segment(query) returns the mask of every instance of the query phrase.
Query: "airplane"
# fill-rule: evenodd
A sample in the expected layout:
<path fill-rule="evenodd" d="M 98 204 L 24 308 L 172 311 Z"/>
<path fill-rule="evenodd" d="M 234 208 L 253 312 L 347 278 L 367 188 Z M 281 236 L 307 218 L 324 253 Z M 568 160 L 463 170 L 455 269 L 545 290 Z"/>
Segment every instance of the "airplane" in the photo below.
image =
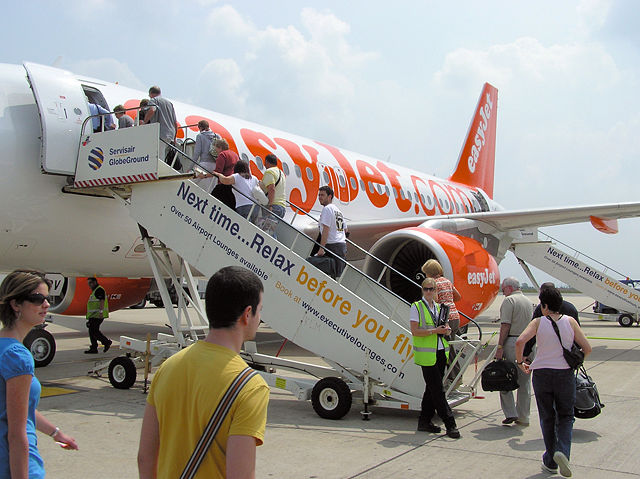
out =
<path fill-rule="evenodd" d="M 317 198 L 320 185 L 332 186 L 336 202 L 347 221 L 351 241 L 363 249 L 349 248 L 348 261 L 361 261 L 363 271 L 409 302 L 420 297 L 421 265 L 429 258 L 437 259 L 462 296 L 456 307 L 471 318 L 478 316 L 498 296 L 500 281 L 498 266 L 515 238 L 535 234 L 536 227 L 591 221 L 598 230 L 611 233 L 616 231 L 615 219 L 640 216 L 640 202 L 508 211 L 493 200 L 498 98 L 498 90 L 487 82 L 483 87 L 454 170 L 449 178 L 444 179 L 322 143 L 173 100 L 179 125 L 178 139 L 187 142 L 196 136 L 198 120 L 206 119 L 214 132 L 227 140 L 230 148 L 249 161 L 252 174 L 261 180 L 265 167 L 262 159 L 269 153 L 275 154 L 286 179 L 288 202 L 286 220 L 315 238 L 318 226 L 310 216 L 318 218 L 321 208 Z M 0 240 L 0 271 L 29 267 L 71 278 L 93 276 L 112 279 L 121 286 L 120 307 L 140 302 L 144 287 L 134 288 L 134 284 L 147 284 L 153 275 L 141 242 L 140 230 L 121 203 L 106 195 L 79 194 L 72 186 L 84 120 L 89 116 L 88 100 L 111 111 L 116 104 L 135 109 L 147 93 L 55 68 L 26 62 L 22 65 L 0 64 L 0 141 L 4 149 L 0 163 L 5 174 L 0 178 L 2 201 Z M 79 280 L 66 288 L 54 311 L 60 314 L 81 314 L 89 293 Z M 368 251 L 403 275 L 399 275 L 362 253 Z M 126 112 L 135 119 L 136 110 Z"/>

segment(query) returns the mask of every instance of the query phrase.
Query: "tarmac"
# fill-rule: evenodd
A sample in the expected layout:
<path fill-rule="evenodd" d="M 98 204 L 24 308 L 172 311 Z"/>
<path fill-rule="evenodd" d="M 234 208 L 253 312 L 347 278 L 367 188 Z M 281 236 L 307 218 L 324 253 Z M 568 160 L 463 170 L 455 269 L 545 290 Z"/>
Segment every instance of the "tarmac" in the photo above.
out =
<path fill-rule="evenodd" d="M 485 392 L 478 386 L 477 397 L 453 409 L 463 438 L 454 440 L 445 436 L 416 431 L 418 412 L 374 407 L 370 421 L 363 421 L 357 404 L 342 420 L 330 421 L 317 416 L 309 402 L 299 401 L 290 393 L 272 387 L 269 407 L 265 443 L 257 449 L 256 478 L 393 478 L 398 477 L 475 478 L 547 478 L 540 468 L 543 445 L 536 407 L 533 400 L 530 427 L 500 425 L 503 418 L 497 392 Z M 100 378 L 86 375 L 98 360 L 110 360 L 122 354 L 117 341 L 121 335 L 144 339 L 147 333 L 167 332 L 165 310 L 150 306 L 144 309 L 116 311 L 103 325 L 102 331 L 115 341 L 111 350 L 97 357 L 83 354 L 88 345 L 84 318 L 55 316 L 47 329 L 57 338 L 57 353 L 51 365 L 36 370 L 36 374 L 45 387 L 39 406 L 40 412 L 77 440 L 80 450 L 66 452 L 44 435 L 39 435 L 39 446 L 49 478 L 137 478 L 136 456 L 145 401 L 143 374 L 139 369 L 137 383 L 130 390 L 117 390 L 110 385 L 106 371 Z M 624 329 L 616 322 L 583 317 L 582 324 L 588 337 L 605 339 L 590 339 L 593 349 L 585 364 L 596 384 L 606 408 L 594 419 L 575 419 L 571 460 L 574 478 L 640 478 L 640 456 L 636 457 L 633 451 L 640 438 L 640 369 L 640 328 L 636 325 Z M 257 335 L 258 351 L 272 355 L 282 345 L 282 338 L 262 324 Z M 502 299 L 501 295 L 478 320 L 486 340 L 499 328 L 495 321 Z M 288 343 L 281 352 L 283 357 L 311 362 L 321 361 L 308 352 Z M 592 299 L 579 295 L 566 295 L 580 310 L 588 307 Z M 465 378 L 474 376 L 472 366 Z M 535 295 L 527 295 L 536 303 Z"/>

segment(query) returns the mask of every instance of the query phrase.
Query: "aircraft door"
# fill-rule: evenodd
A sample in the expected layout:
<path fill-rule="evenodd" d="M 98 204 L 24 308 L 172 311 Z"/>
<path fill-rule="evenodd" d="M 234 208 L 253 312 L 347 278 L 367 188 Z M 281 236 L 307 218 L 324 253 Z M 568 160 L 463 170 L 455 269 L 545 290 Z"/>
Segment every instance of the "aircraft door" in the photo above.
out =
<path fill-rule="evenodd" d="M 24 65 L 33 91 L 40 115 L 42 129 L 41 160 L 42 169 L 47 173 L 71 175 L 75 175 L 79 143 L 81 136 L 82 121 L 90 115 L 84 92 L 80 83 L 70 72 L 52 67 L 25 62 Z"/>

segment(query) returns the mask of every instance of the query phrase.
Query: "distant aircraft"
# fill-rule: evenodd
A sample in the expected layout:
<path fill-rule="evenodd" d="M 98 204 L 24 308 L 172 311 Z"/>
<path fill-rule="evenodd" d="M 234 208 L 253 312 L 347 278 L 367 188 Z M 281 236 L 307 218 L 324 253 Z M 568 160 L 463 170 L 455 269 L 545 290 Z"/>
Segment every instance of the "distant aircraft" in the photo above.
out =
<path fill-rule="evenodd" d="M 212 130 L 227 140 L 231 149 L 250 161 L 252 173 L 260 179 L 264 172 L 263 156 L 274 152 L 286 177 L 288 202 L 317 217 L 321 209 L 317 197 L 319 187 L 328 184 L 335 190 L 335 200 L 349 223 L 350 239 L 414 281 L 421 281 L 421 266 L 427 259 L 436 258 L 462 295 L 457 308 L 473 318 L 486 309 L 498 294 L 500 282 L 498 263 L 503 259 L 514 238 L 535 234 L 536 227 L 590 221 L 601 231 L 615 232 L 615 218 L 640 216 L 640 203 L 632 203 L 506 211 L 493 200 L 497 110 L 498 106 L 497 88 L 484 84 L 453 174 L 444 180 L 414 170 L 186 104 L 173 101 L 180 124 L 186 126 L 177 136 L 183 140 L 196 137 L 198 120 L 207 119 Z M 0 215 L 0 270 L 35 268 L 67 277 L 116 277 L 148 282 L 152 272 L 140 240 L 140 231 L 123 206 L 111 197 L 78 195 L 68 188 L 75 174 L 82 123 L 89 115 L 88 100 L 110 110 L 117 104 L 135 108 L 147 93 L 47 66 L 27 63 L 20 65 L 0 64 L 0 142 L 2 146 L 0 188 L 3 206 Z M 363 271 L 411 302 L 421 295 L 417 286 L 374 261 L 364 260 Z M 80 286 L 66 288 L 57 312 L 80 315 L 89 292 Z M 298 228 L 316 236 L 317 224 L 291 206 L 286 215 Z M 123 289 L 120 306 L 138 303 L 144 295 L 130 286 Z M 350 247 L 349 260 L 362 260 L 365 255 Z M 416 160 L 428 165 L 425 153 L 416 152 Z"/>

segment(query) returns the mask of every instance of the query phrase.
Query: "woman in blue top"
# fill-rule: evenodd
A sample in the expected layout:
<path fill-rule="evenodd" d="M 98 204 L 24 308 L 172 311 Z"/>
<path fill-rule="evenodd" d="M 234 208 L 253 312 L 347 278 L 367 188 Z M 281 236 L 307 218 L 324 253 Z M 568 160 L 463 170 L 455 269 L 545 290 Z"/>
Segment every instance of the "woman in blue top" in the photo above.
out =
<path fill-rule="evenodd" d="M 50 436 L 65 449 L 78 449 L 75 439 L 63 433 L 36 410 L 40 395 L 41 385 L 34 375 L 34 361 L 29 351 L 23 346 L 22 342 L 27 333 L 35 326 L 44 322 L 49 306 L 48 298 L 49 286 L 43 274 L 35 272 L 15 271 L 6 277 L 0 286 L 0 321 L 2 325 L 0 332 L 0 478 L 23 479 L 43 478 L 45 473 L 42 459 L 38 452 L 36 430 Z"/>

